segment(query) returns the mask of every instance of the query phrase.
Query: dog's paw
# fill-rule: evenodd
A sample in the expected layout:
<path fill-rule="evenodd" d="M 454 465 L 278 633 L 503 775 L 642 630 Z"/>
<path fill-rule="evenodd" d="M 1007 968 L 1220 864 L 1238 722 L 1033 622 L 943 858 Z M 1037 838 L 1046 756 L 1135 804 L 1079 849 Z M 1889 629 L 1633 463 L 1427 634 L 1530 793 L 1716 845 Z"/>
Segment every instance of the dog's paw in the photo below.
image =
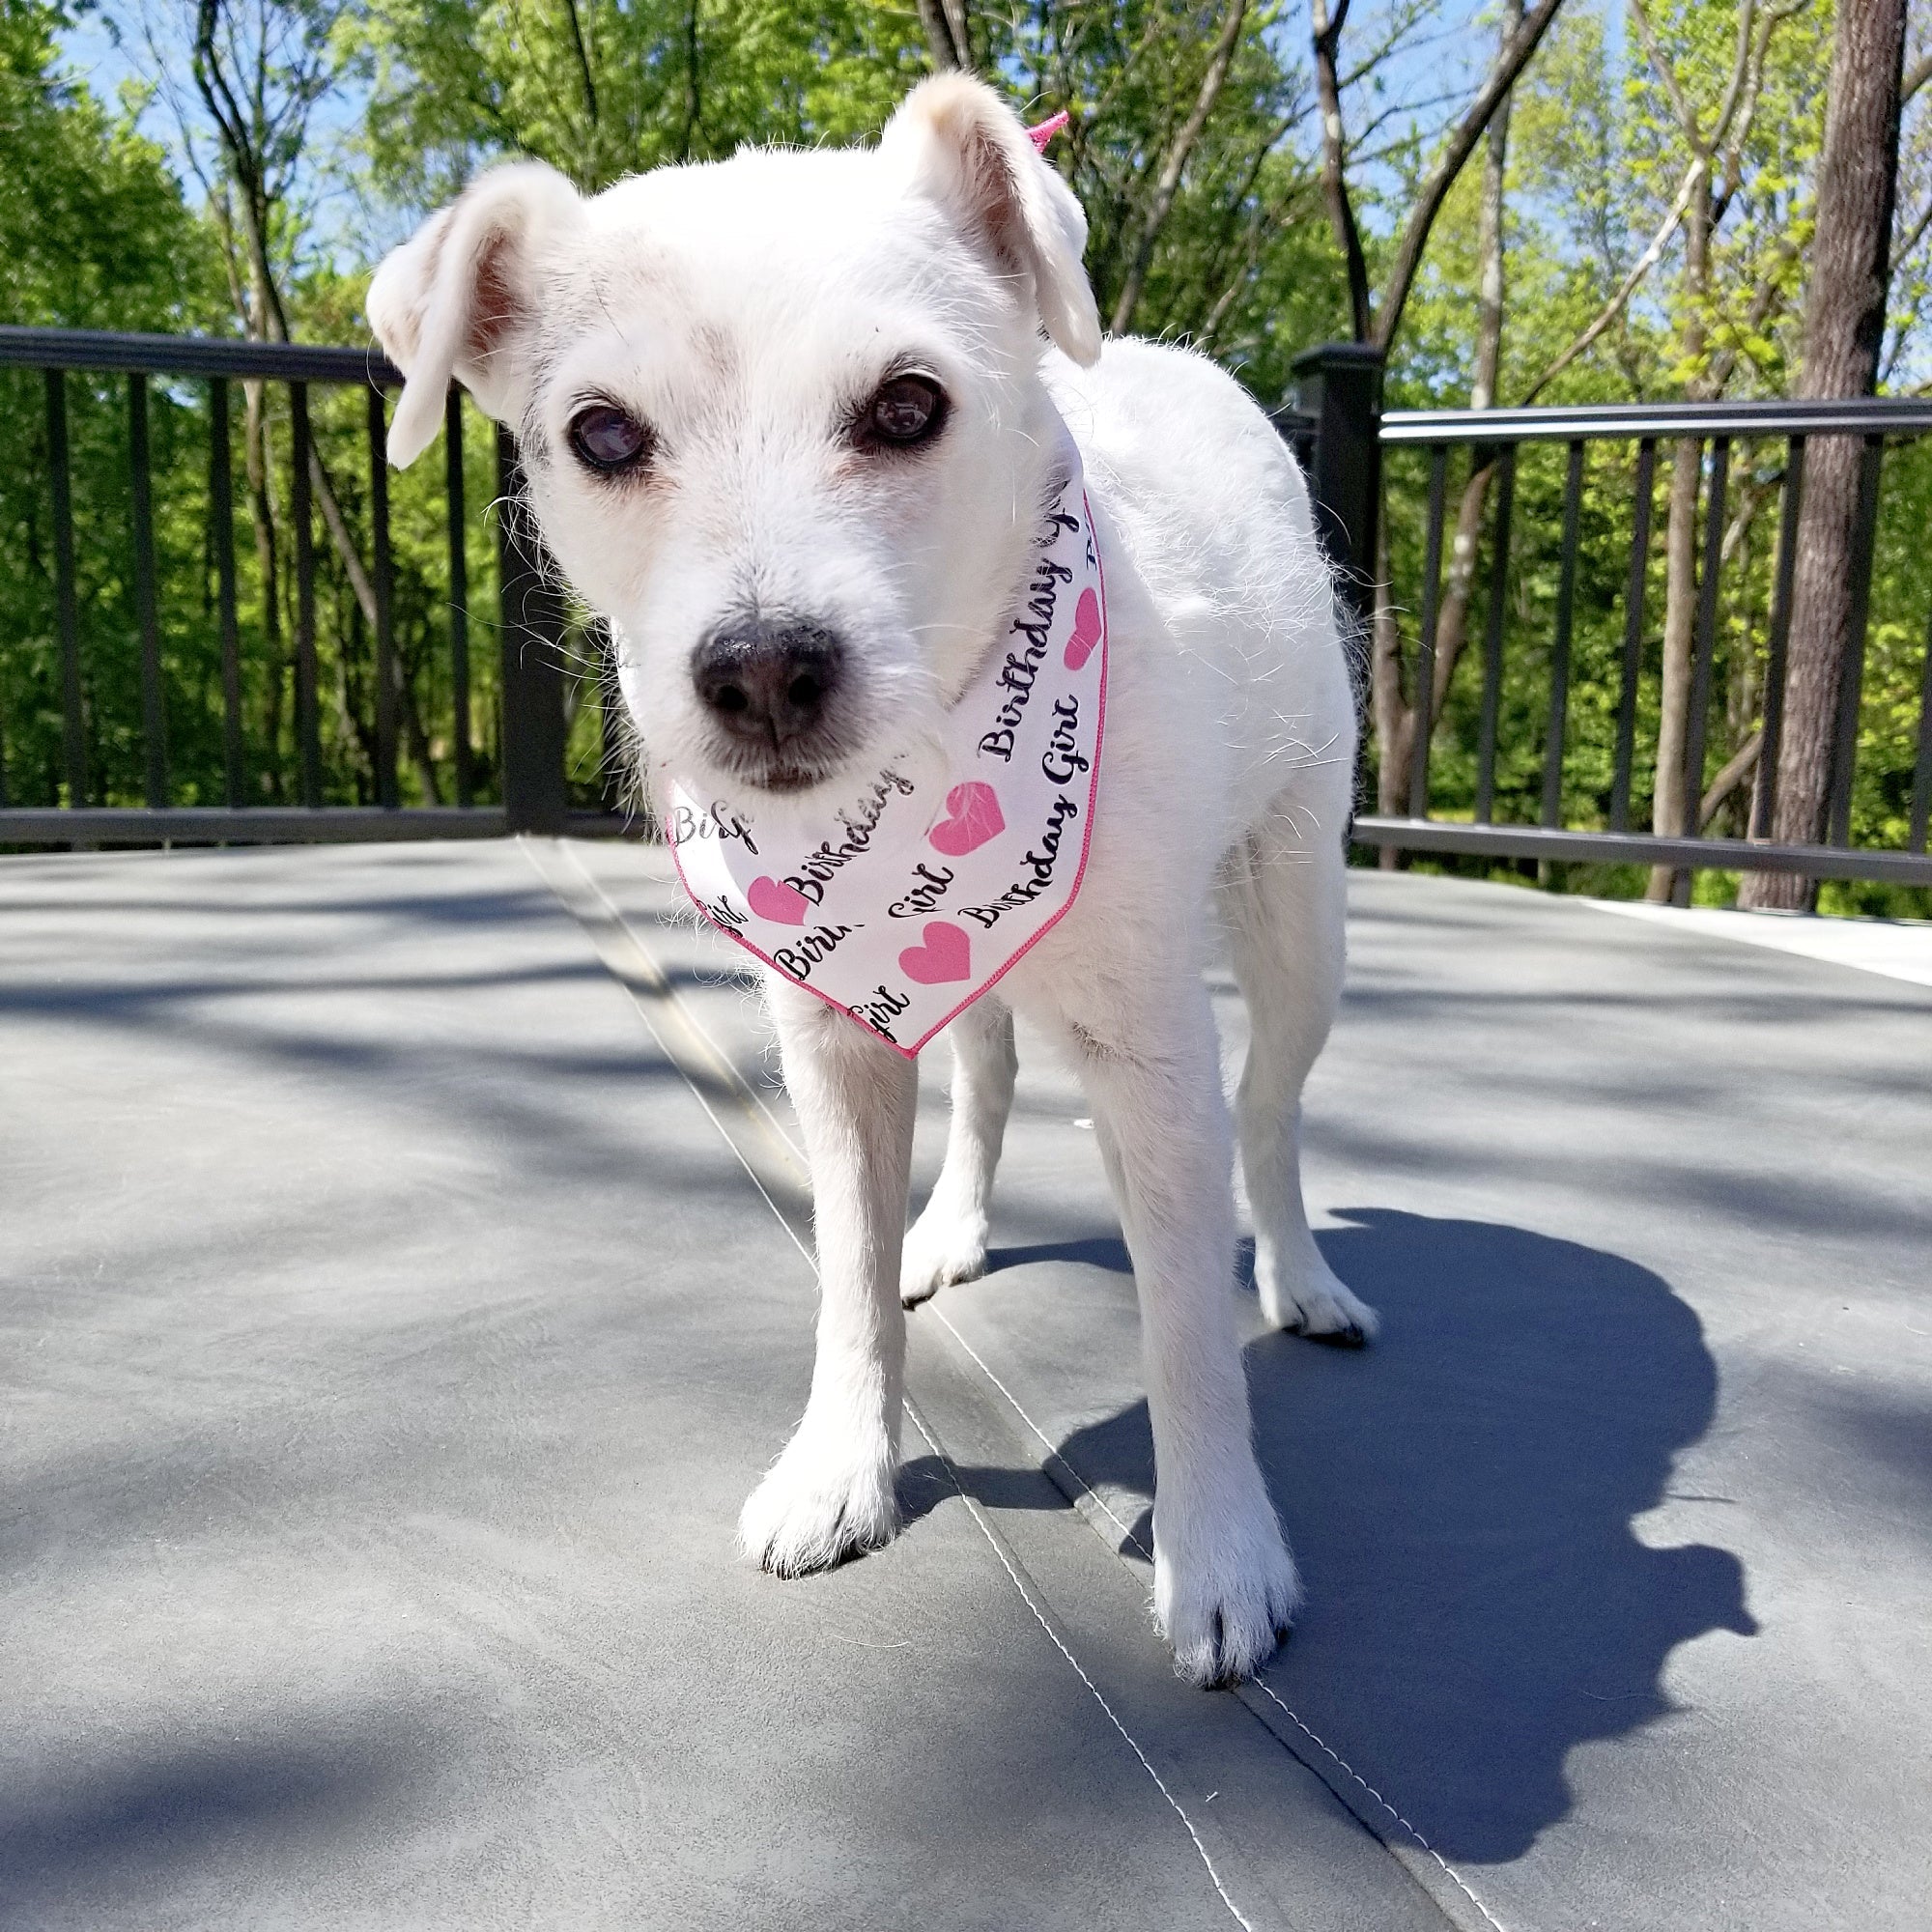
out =
<path fill-rule="evenodd" d="M 1170 1537 L 1161 1521 L 1161 1503 L 1156 1503 L 1155 1550 L 1155 1606 L 1160 1625 L 1173 1650 L 1179 1674 L 1201 1689 L 1226 1687 L 1254 1675 L 1285 1639 L 1301 1598 L 1296 1571 L 1270 1505 L 1262 1492 L 1254 1502 L 1238 1512 L 1198 1512 Z"/>
<path fill-rule="evenodd" d="M 1354 1295 L 1319 1256 L 1301 1268 L 1292 1288 L 1259 1269 L 1257 1283 L 1264 1318 L 1276 1328 L 1344 1347 L 1360 1348 L 1377 1336 L 1380 1320 L 1374 1309 Z"/>
<path fill-rule="evenodd" d="M 740 1544 L 746 1554 L 767 1571 L 788 1578 L 832 1567 L 851 1555 L 883 1546 L 897 1532 L 898 1519 L 893 1457 L 833 1438 L 807 1421 L 744 1506 L 739 1522 Z"/>
<path fill-rule="evenodd" d="M 983 1217 L 966 1217 L 929 1204 L 905 1237 L 902 1253 L 900 1296 L 904 1305 L 911 1308 L 928 1298 L 941 1288 L 978 1279 L 987 1271 L 987 1226 Z"/>

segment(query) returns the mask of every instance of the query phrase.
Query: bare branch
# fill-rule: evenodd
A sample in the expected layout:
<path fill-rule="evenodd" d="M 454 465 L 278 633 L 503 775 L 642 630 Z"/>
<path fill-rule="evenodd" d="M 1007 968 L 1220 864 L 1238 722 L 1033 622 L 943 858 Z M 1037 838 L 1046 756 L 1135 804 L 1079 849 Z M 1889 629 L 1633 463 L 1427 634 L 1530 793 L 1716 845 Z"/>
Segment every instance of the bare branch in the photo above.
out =
<path fill-rule="evenodd" d="M 1797 259 L 1800 249 L 1797 238 L 1788 235 L 1781 240 L 1774 253 L 1772 262 L 1755 288 L 1743 328 L 1737 333 L 1742 337 L 1760 332 L 1773 314 L 1783 302 L 1784 291 L 1780 284 L 1780 272 Z M 1711 379 L 1719 390 L 1727 383 L 1741 354 L 1745 353 L 1743 341 L 1739 340 L 1726 347 L 1713 361 Z"/>
<path fill-rule="evenodd" d="M 1636 21 L 1650 66 L 1663 87 L 1688 141 L 1694 152 L 1708 153 L 1697 115 L 1685 94 L 1675 70 L 1665 56 L 1642 0 L 1629 0 L 1631 14 Z"/>
<path fill-rule="evenodd" d="M 1433 34 L 1416 36 L 1413 31 L 1417 24 L 1435 11 L 1435 0 L 1412 0 L 1407 8 L 1392 15 L 1391 23 L 1379 43 L 1338 80 L 1341 89 L 1345 94 L 1368 78 L 1397 53 L 1410 55 L 1445 41 L 1463 41 L 1467 28 L 1461 22 Z"/>
<path fill-rule="evenodd" d="M 1223 91 L 1246 15 L 1246 0 L 1232 0 L 1221 31 L 1210 53 L 1192 109 L 1171 143 L 1151 198 L 1140 224 L 1140 233 L 1109 325 L 1113 333 L 1124 334 L 1139 300 L 1154 243 L 1172 210 L 1186 164 Z"/>
<path fill-rule="evenodd" d="M 1784 0 L 1762 15 L 1761 30 L 1747 58 L 1742 91 L 1735 89 L 1713 143 L 1712 156 L 1729 140 L 1721 170 L 1721 184 L 1714 192 L 1710 220 L 1714 227 L 1720 221 L 1742 185 L 1743 153 L 1754 126 L 1771 42 L 1778 26 L 1805 10 L 1810 0 Z"/>
<path fill-rule="evenodd" d="M 314 442 L 310 441 L 308 469 L 312 487 L 333 545 L 366 621 L 374 630 L 377 620 L 377 607 L 374 588 L 344 517 L 332 480 Z"/>
<path fill-rule="evenodd" d="M 1928 228 L 1932 226 L 1932 201 L 1928 204 L 1895 245 L 1891 255 L 1894 264 L 1902 263 L 1913 253 L 1924 238 Z"/>
<path fill-rule="evenodd" d="M 1707 829 L 1729 797 L 1753 772 L 1762 749 L 1763 735 L 1761 730 L 1754 733 L 1716 776 L 1700 801 L 1698 819 L 1700 831 Z"/>
<path fill-rule="evenodd" d="M 1416 205 L 1401 237 L 1377 318 L 1373 338 L 1385 352 L 1395 335 L 1433 226 L 1449 190 L 1505 98 L 1552 23 L 1563 0 L 1541 0 L 1499 54 L 1486 84 L 1450 137 L 1449 142 L 1422 185 Z"/>
<path fill-rule="evenodd" d="M 1621 284 L 1582 331 L 1548 365 L 1522 396 L 1522 406 L 1527 406 L 1558 376 L 1590 348 L 1622 313 L 1630 298 L 1661 258 L 1670 239 L 1682 221 L 1705 170 L 1700 158 L 1690 163 L 1678 194 L 1664 219 Z"/>
<path fill-rule="evenodd" d="M 1758 58 L 1759 44 L 1754 0 L 1742 0 L 1738 19 L 1738 44 L 1731 76 L 1706 149 L 1713 156 L 1722 147 L 1728 135 L 1732 120 L 1755 71 L 1761 64 Z M 1776 23 L 1775 16 L 1767 15 L 1764 25 L 1763 44 L 1768 45 L 1771 31 Z"/>
<path fill-rule="evenodd" d="M 1366 145 L 1369 139 L 1391 122 L 1418 115 L 1453 102 L 1465 103 L 1469 93 L 1464 86 L 1414 100 L 1403 100 L 1390 103 L 1365 123 L 1349 138 L 1348 158 L 1353 164 L 1375 163 L 1414 144 L 1417 136 L 1413 130 L 1395 139 L 1379 150 L 1369 150 Z"/>
<path fill-rule="evenodd" d="M 1353 339 L 1365 342 L 1372 338 L 1373 319 L 1366 259 L 1346 179 L 1347 141 L 1342 113 L 1337 56 L 1341 33 L 1348 14 L 1350 0 L 1341 0 L 1331 14 L 1326 0 L 1311 0 L 1311 27 L 1321 131 L 1321 176 L 1331 223 L 1347 270 Z"/>
<path fill-rule="evenodd" d="M 578 66 L 588 123 L 594 130 L 600 119 L 599 104 L 577 0 L 564 0 Z"/>

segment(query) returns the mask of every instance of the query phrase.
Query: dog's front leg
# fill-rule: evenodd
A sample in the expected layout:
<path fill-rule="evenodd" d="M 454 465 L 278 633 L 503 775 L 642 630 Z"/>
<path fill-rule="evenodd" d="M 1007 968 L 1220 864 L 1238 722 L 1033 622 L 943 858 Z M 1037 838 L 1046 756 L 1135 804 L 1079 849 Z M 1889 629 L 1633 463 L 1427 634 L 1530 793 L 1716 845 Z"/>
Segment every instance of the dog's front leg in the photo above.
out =
<path fill-rule="evenodd" d="M 1135 1271 L 1156 1472 L 1153 1527 L 1156 1610 L 1183 1676 L 1205 1686 L 1247 1677 L 1272 1653 L 1298 1601 L 1297 1578 L 1253 1452 L 1246 1384 L 1235 1327 L 1232 1146 L 1211 1011 L 1200 978 L 1190 973 L 1170 980 L 1164 994 L 1095 1000 L 1065 1013 L 1079 1056 Z"/>
<path fill-rule="evenodd" d="M 898 1280 L 917 1093 L 917 1065 L 870 1037 L 864 1029 L 795 987 L 774 980 L 768 988 L 787 1084 L 806 1136 L 811 1173 L 820 1292 L 816 1358 L 806 1413 L 786 1449 L 744 1507 L 739 1529 L 746 1551 L 781 1577 L 804 1574 L 889 1541 L 898 1526 L 895 1487 L 901 1416 L 905 1333 Z"/>

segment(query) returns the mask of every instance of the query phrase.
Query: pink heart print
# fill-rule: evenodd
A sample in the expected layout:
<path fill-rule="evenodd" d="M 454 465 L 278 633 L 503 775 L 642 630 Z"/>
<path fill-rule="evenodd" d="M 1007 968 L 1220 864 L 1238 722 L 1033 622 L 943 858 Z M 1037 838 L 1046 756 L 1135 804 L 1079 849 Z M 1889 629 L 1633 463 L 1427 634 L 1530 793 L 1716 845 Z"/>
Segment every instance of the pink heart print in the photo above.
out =
<path fill-rule="evenodd" d="M 951 788 L 946 799 L 947 815 L 932 828 L 928 840 L 937 851 L 950 856 L 961 856 L 978 848 L 1005 829 L 1004 815 L 995 789 L 981 781 L 968 781 Z"/>
<path fill-rule="evenodd" d="M 904 949 L 899 955 L 899 965 L 909 979 L 923 984 L 938 984 L 966 980 L 970 973 L 970 937 L 963 929 L 947 922 L 932 922 L 923 926 L 923 946 Z"/>
<path fill-rule="evenodd" d="M 1083 667 L 1100 639 L 1101 628 L 1099 604 L 1094 591 L 1091 587 L 1083 590 L 1077 605 L 1073 629 L 1065 651 L 1065 663 L 1067 668 L 1077 671 Z"/>
<path fill-rule="evenodd" d="M 753 879 L 747 890 L 746 896 L 752 911 L 760 918 L 776 923 L 797 925 L 805 924 L 810 902 L 795 888 L 763 874 Z"/>

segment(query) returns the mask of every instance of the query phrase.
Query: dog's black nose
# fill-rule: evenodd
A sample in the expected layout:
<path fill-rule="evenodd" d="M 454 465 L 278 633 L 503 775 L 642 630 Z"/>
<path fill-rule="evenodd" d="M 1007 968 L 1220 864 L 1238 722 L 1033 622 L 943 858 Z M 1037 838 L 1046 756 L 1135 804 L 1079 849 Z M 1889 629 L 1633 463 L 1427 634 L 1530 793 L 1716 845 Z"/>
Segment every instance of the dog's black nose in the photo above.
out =
<path fill-rule="evenodd" d="M 840 676 L 843 653 L 839 639 L 825 627 L 805 620 L 738 617 L 720 624 L 701 640 L 692 656 L 692 678 L 700 700 L 727 733 L 745 742 L 780 750 L 811 732 L 820 723 Z"/>

